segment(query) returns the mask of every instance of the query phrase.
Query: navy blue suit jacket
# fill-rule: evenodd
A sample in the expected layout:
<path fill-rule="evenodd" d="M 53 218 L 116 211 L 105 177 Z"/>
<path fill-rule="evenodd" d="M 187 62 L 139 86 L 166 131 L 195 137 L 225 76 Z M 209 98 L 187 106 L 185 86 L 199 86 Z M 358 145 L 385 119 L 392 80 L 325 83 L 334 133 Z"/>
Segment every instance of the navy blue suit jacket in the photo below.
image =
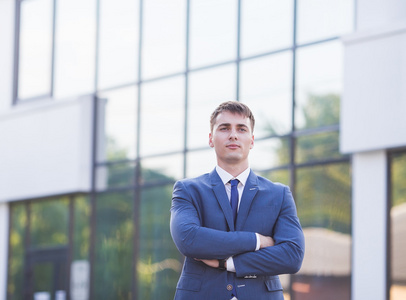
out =
<path fill-rule="evenodd" d="M 295 204 L 289 187 L 275 183 L 256 175 L 251 171 L 244 188 L 236 222 L 234 226 L 231 206 L 223 183 L 215 170 L 196 178 L 181 180 L 175 183 L 172 201 L 170 226 L 172 237 L 178 249 L 185 257 L 184 266 L 177 286 L 175 300 L 226 300 L 231 299 L 232 290 L 236 291 L 239 300 L 278 300 L 283 299 L 282 287 L 278 275 L 297 272 L 301 266 L 304 254 L 304 236 L 297 216 Z M 194 259 L 223 259 L 233 256 L 236 273 L 209 267 L 203 263 Z M 276 245 L 256 251 L 256 233 L 273 237 Z"/>

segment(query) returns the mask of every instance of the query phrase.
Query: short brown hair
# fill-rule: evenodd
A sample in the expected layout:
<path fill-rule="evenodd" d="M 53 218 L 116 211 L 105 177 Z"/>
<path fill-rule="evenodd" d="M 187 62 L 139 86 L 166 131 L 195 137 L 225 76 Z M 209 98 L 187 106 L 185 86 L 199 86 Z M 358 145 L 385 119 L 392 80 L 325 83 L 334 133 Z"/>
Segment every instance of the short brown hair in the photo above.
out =
<path fill-rule="evenodd" d="M 216 109 L 215 109 L 211 115 L 210 120 L 210 128 L 211 132 L 212 132 L 218 115 L 223 112 L 226 111 L 230 112 L 234 114 L 239 114 L 250 119 L 251 127 L 252 132 L 253 132 L 255 123 L 255 119 L 252 112 L 251 111 L 248 106 L 240 102 L 236 101 L 229 101 L 221 103 Z"/>

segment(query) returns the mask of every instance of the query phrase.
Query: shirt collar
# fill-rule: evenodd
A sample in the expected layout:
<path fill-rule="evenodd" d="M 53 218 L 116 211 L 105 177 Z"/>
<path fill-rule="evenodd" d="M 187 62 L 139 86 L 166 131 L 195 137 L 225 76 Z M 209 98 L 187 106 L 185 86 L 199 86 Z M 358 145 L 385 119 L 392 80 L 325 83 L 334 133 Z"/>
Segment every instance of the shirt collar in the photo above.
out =
<path fill-rule="evenodd" d="M 244 186 L 245 186 L 247 180 L 250 173 L 250 169 L 249 167 L 241 173 L 236 177 L 233 176 L 223 169 L 217 165 L 216 167 L 216 171 L 218 174 L 224 185 L 228 183 L 231 179 L 238 179 L 240 183 Z"/>

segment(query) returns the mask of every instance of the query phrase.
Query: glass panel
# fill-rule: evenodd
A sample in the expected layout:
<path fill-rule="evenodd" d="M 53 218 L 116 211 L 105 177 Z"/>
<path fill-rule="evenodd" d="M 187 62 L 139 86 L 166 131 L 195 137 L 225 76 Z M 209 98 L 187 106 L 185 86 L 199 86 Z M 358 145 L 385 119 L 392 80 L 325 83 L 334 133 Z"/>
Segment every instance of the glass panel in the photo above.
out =
<path fill-rule="evenodd" d="M 7 288 L 8 300 L 12 300 L 23 299 L 23 291 L 22 287 L 24 286 L 24 268 L 25 246 L 25 229 L 27 225 L 26 208 L 26 203 L 22 204 L 10 204 L 10 210 L 11 226 L 9 235 L 10 251 L 10 258 L 8 264 L 8 273 Z"/>
<path fill-rule="evenodd" d="M 164 0 L 149 0 L 144 2 L 143 32 L 142 69 L 142 79 L 161 76 L 172 73 L 184 71 L 186 63 L 185 61 L 186 47 L 186 0 L 174 0 L 170 1 Z"/>
<path fill-rule="evenodd" d="M 122 192 L 118 193 L 99 194 L 97 198 L 96 219 L 97 226 L 96 230 L 95 253 L 94 274 L 93 278 L 95 287 L 94 292 L 94 299 L 116 299 L 120 300 L 131 299 L 133 264 L 133 259 L 134 255 L 133 250 L 133 196 L 132 192 Z"/>
<path fill-rule="evenodd" d="M 273 168 L 279 166 L 288 164 L 290 155 L 289 154 L 289 139 L 285 138 L 281 139 L 277 138 L 273 138 L 254 142 L 254 148 L 250 152 L 249 159 L 251 168 L 255 170 L 265 170 Z"/>
<path fill-rule="evenodd" d="M 31 243 L 32 247 L 39 247 L 63 245 L 68 245 L 68 230 L 69 200 L 65 198 L 61 200 L 51 199 L 53 200 L 40 201 L 32 202 L 31 207 L 30 233 Z"/>
<path fill-rule="evenodd" d="M 135 162 L 130 161 L 128 162 L 123 162 L 107 164 L 107 165 L 98 166 L 97 169 L 96 187 L 98 191 L 102 191 L 111 188 L 127 187 L 131 186 L 135 186 Z"/>
<path fill-rule="evenodd" d="M 119 6 L 115 0 L 100 0 L 100 31 L 99 54 L 99 81 L 98 88 L 100 89 L 135 82 L 138 78 L 138 54 L 139 32 L 139 1 L 129 0 L 120 0 Z"/>
<path fill-rule="evenodd" d="M 391 220 L 391 277 L 390 300 L 399 300 L 406 299 L 406 261 L 405 257 L 406 249 L 406 153 L 393 155 L 391 166 L 391 195 L 392 207 L 390 212 Z"/>
<path fill-rule="evenodd" d="M 90 237 L 90 224 L 91 212 L 90 199 L 85 196 L 79 196 L 74 198 L 74 210 L 73 247 L 73 260 L 88 259 L 89 255 Z"/>
<path fill-rule="evenodd" d="M 273 182 L 279 182 L 286 185 L 290 185 L 289 184 L 290 171 L 287 169 L 278 169 L 280 170 L 275 170 L 264 172 L 256 172 L 257 174 L 262 176 L 272 181 Z M 285 289 L 285 284 L 284 286 L 284 291 Z"/>
<path fill-rule="evenodd" d="M 297 32 L 297 42 L 300 44 L 322 39 L 338 36 L 352 31 L 354 22 L 354 11 L 355 5 L 353 0 L 342 0 L 338 1 L 334 0 L 299 0 L 298 3 Z"/>
<path fill-rule="evenodd" d="M 351 181 L 349 164 L 344 163 L 306 168 L 297 169 L 296 199 L 298 215 L 304 231 L 306 243 L 306 251 L 302 267 L 298 274 L 292 277 L 292 291 L 295 300 L 316 299 L 349 300 L 351 293 Z"/>
<path fill-rule="evenodd" d="M 181 257 L 171 238 L 169 227 L 170 212 L 172 189 L 173 185 L 168 185 L 159 187 L 150 188 L 142 190 L 140 213 L 140 223 L 139 260 L 137 264 L 138 284 L 138 299 L 156 299 L 169 300 L 173 299 L 177 282 L 182 266 L 183 257 Z"/>
<path fill-rule="evenodd" d="M 217 165 L 215 152 L 212 148 L 207 150 L 187 152 L 187 165 L 186 176 L 189 178 L 198 176 L 206 173 L 210 173 L 215 167 Z"/>
<path fill-rule="evenodd" d="M 142 167 L 142 182 L 147 183 L 172 180 L 173 181 L 183 178 L 183 153 L 181 154 L 144 159 L 141 161 Z"/>
<path fill-rule="evenodd" d="M 209 0 L 201 1 L 191 0 L 190 17 L 190 67 L 195 68 L 200 66 L 213 64 L 225 61 L 236 59 L 237 51 L 237 1 L 231 0 Z"/>
<path fill-rule="evenodd" d="M 240 99 L 250 107 L 254 114 L 256 122 L 254 133 L 256 138 L 277 134 L 284 134 L 290 131 L 292 126 L 292 55 L 290 51 L 279 54 L 241 62 L 241 86 Z"/>
<path fill-rule="evenodd" d="M 280 1 L 276 0 L 244 0 L 241 5 L 242 9 L 241 16 L 241 56 L 245 57 L 291 46 L 293 39 L 293 0 Z"/>
<path fill-rule="evenodd" d="M 136 155 L 136 147 L 137 133 L 136 129 L 137 121 L 137 90 L 135 86 L 121 89 L 99 94 L 99 123 L 98 128 L 99 132 L 98 137 L 98 149 L 97 151 L 98 161 L 113 160 L 134 159 Z"/>
<path fill-rule="evenodd" d="M 74 96 L 81 94 L 91 93 L 94 89 L 95 57 L 96 19 L 96 1 L 68 0 L 59 0 L 57 7 L 56 49 L 55 72 L 55 96 L 58 98 Z"/>
<path fill-rule="evenodd" d="M 336 41 L 309 47 L 300 48 L 297 53 L 297 76 L 296 99 L 296 128 L 311 128 L 339 123 L 340 98 L 342 83 L 342 49 L 341 42 Z"/>
<path fill-rule="evenodd" d="M 33 289 L 34 293 L 34 300 L 36 295 L 41 294 L 47 293 L 52 294 L 51 291 L 53 291 L 53 285 L 52 287 L 53 282 L 54 270 L 54 264 L 51 262 L 43 262 L 45 263 L 34 264 L 33 269 L 33 277 L 34 285 Z"/>
<path fill-rule="evenodd" d="M 338 158 L 342 157 L 339 151 L 339 132 L 325 132 L 323 133 L 315 134 L 306 136 L 298 137 L 296 144 L 296 163 L 302 163 L 306 162 L 327 159 Z"/>
<path fill-rule="evenodd" d="M 188 116 L 187 134 L 188 148 L 208 146 L 210 127 L 210 116 L 219 104 L 225 101 L 235 100 L 236 94 L 236 68 L 234 63 L 226 66 L 190 73 L 189 84 L 189 93 Z"/>
<path fill-rule="evenodd" d="M 18 84 L 19 88 L 18 95 L 19 99 L 21 99 L 38 96 L 50 95 L 51 91 L 52 55 L 52 40 L 53 18 L 53 1 L 49 0 L 33 0 L 29 1 L 21 1 L 20 45 L 19 52 L 19 80 Z"/>
<path fill-rule="evenodd" d="M 181 150 L 184 148 L 184 108 L 185 98 L 184 93 L 185 89 L 184 84 L 184 76 L 157 81 L 148 83 L 142 86 L 142 97 L 141 135 L 140 150 L 142 156 L 150 155 Z"/>

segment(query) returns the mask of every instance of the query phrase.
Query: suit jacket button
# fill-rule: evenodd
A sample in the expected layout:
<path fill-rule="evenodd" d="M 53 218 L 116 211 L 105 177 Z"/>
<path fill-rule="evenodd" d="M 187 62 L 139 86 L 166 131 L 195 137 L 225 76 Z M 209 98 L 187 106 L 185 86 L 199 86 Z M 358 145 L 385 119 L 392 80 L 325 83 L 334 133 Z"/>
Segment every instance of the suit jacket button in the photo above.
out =
<path fill-rule="evenodd" d="M 228 284 L 227 286 L 227 290 L 230 291 L 232 291 L 233 287 L 231 284 Z"/>

